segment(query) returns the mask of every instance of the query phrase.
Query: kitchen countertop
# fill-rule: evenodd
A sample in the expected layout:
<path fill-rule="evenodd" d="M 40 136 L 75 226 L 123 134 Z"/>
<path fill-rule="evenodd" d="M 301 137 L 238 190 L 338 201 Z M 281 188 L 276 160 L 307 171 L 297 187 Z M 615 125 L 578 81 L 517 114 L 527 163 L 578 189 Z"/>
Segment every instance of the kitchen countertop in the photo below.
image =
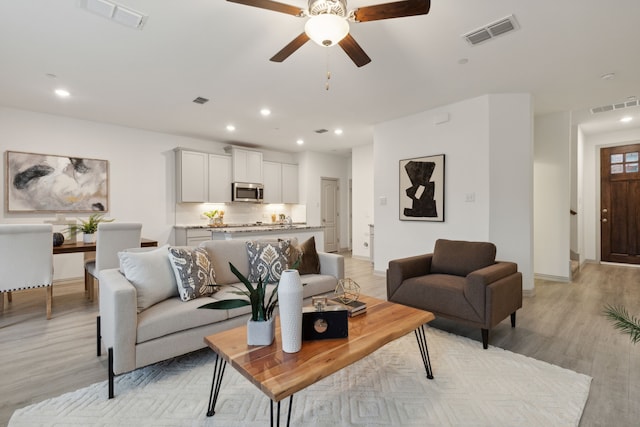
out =
<path fill-rule="evenodd" d="M 291 225 L 281 224 L 270 224 L 272 223 L 258 224 L 228 224 L 224 226 L 217 227 L 213 227 L 206 225 L 193 225 L 183 224 L 174 226 L 175 228 L 194 229 L 208 229 L 215 233 L 245 233 L 271 231 L 279 231 L 314 230 L 320 230 L 325 228 L 322 226 L 312 226 L 302 223 L 295 223 Z"/>

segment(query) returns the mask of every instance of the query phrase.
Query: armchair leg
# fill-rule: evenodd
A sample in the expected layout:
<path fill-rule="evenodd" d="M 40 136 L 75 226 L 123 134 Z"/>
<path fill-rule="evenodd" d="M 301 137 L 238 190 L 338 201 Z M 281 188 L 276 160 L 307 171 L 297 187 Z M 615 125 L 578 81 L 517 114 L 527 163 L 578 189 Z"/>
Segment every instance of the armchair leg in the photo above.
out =
<path fill-rule="evenodd" d="M 512 312 L 510 316 L 511 320 L 511 324 L 512 328 L 515 328 L 516 324 L 516 312 Z"/>
<path fill-rule="evenodd" d="M 490 330 L 482 328 L 484 329 L 481 329 L 482 339 L 483 345 L 483 349 L 488 349 L 488 341 L 489 335 L 489 331 Z"/>
<path fill-rule="evenodd" d="M 51 319 L 52 311 L 53 288 L 53 284 L 52 284 L 46 287 L 46 314 L 47 320 Z"/>
<path fill-rule="evenodd" d="M 110 399 L 114 398 L 114 384 L 113 361 L 113 349 L 111 346 L 108 350 L 108 398 Z"/>
<path fill-rule="evenodd" d="M 10 291 L 8 292 L 7 293 L 7 298 L 9 303 L 13 302 L 12 301 L 12 292 Z"/>

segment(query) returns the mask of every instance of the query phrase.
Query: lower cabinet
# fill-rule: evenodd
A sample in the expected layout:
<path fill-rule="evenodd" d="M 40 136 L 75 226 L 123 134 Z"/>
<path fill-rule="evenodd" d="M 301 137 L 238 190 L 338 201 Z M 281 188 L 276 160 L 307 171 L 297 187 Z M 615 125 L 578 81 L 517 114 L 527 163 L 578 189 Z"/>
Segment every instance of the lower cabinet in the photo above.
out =
<path fill-rule="evenodd" d="M 175 238 L 176 246 L 198 246 L 201 242 L 205 241 L 212 240 L 212 232 L 208 229 L 195 229 L 179 228 L 175 228 Z"/>

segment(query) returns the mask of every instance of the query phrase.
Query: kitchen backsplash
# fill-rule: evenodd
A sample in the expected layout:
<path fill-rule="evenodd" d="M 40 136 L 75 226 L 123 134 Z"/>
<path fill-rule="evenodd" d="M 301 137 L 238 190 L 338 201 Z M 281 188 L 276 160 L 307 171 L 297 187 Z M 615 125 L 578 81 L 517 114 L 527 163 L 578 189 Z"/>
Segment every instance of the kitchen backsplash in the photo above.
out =
<path fill-rule="evenodd" d="M 222 204 L 216 203 L 204 203 L 200 204 L 194 203 L 180 203 L 176 205 L 176 215 L 175 224 L 186 225 L 208 224 L 208 218 L 203 215 L 203 212 L 216 209 L 224 211 L 224 224 L 237 224 L 254 223 L 260 221 L 264 223 L 271 223 L 272 219 L 272 214 L 276 214 L 276 221 L 281 213 L 287 216 L 291 216 L 293 222 L 298 223 L 306 223 L 306 205 L 298 204 L 269 204 L 235 203 Z"/>

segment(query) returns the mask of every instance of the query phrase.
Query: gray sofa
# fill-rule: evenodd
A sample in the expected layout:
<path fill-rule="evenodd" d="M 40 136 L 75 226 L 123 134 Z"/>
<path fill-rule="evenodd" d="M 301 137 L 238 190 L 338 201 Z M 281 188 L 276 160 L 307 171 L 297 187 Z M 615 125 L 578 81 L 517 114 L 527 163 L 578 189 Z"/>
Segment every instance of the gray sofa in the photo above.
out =
<path fill-rule="evenodd" d="M 197 308 L 207 303 L 222 299 L 238 298 L 229 284 L 239 284 L 236 276 L 230 271 L 229 261 L 247 278 L 249 274 L 249 259 L 245 241 L 229 240 L 225 241 L 207 241 L 200 244 L 208 253 L 214 267 L 217 284 L 222 285 L 222 289 L 211 296 L 183 302 L 177 294 L 140 311 L 137 306 L 136 288 L 119 269 L 101 270 L 100 275 L 100 315 L 98 319 L 98 356 L 101 352 L 100 337 L 109 354 L 109 398 L 113 397 L 113 376 L 206 347 L 202 338 L 208 335 L 245 324 L 250 315 L 250 306 L 229 310 L 210 310 Z M 341 255 L 319 252 L 320 274 L 302 274 L 305 303 L 309 303 L 312 296 L 333 292 L 339 279 L 344 278 L 344 259 Z M 275 285 L 268 285 L 268 296 Z"/>
<path fill-rule="evenodd" d="M 510 315 L 511 325 L 515 328 L 516 312 L 522 305 L 522 274 L 517 271 L 517 266 L 514 262 L 495 261 L 496 249 L 494 244 L 486 242 L 455 241 L 440 239 L 436 242 L 433 253 L 389 261 L 387 273 L 387 300 L 432 312 L 438 317 L 444 317 L 466 325 L 481 328 L 483 347 L 488 348 L 489 330 Z"/>

